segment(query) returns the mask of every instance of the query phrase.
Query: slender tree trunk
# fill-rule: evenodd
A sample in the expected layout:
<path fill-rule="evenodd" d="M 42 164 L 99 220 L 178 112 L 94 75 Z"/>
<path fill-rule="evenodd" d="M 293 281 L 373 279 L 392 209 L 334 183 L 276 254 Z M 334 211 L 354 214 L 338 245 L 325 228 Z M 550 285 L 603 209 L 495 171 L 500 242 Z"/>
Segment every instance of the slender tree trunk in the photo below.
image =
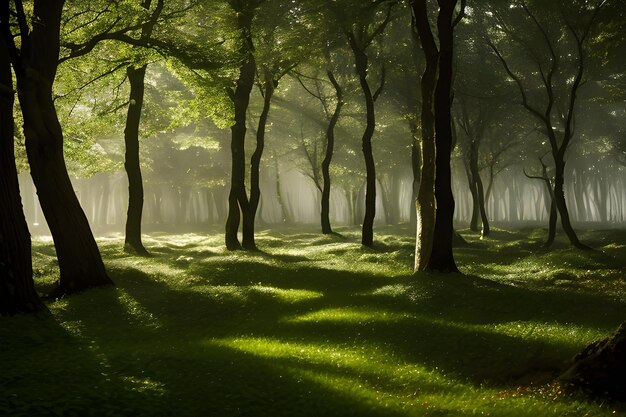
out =
<path fill-rule="evenodd" d="M 416 227 L 417 217 L 416 219 L 417 210 L 415 209 L 417 201 L 417 196 L 420 184 L 420 172 L 422 155 L 421 154 L 420 143 L 418 139 L 418 131 L 417 124 L 413 122 L 411 125 L 412 140 L 411 149 L 412 172 L 413 176 L 412 187 L 411 203 L 409 219 L 411 226 Z"/>
<path fill-rule="evenodd" d="M 580 242 L 571 224 L 568 211 L 563 188 L 564 184 L 564 173 L 565 163 L 563 157 L 559 155 L 554 155 L 555 159 L 555 175 L 554 196 L 555 204 L 561 219 L 561 223 L 563 230 L 568 237 L 572 245 L 577 248 L 586 250 L 590 248 Z"/>
<path fill-rule="evenodd" d="M 241 215 L 246 216 L 249 209 L 249 204 L 245 184 L 246 163 L 245 158 L 246 114 L 254 81 L 256 66 L 252 53 L 248 51 L 246 59 L 241 66 L 236 88 L 232 96 L 235 112 L 235 123 L 231 128 L 231 151 L 232 159 L 231 186 L 228 199 L 228 217 L 226 222 L 225 239 L 227 250 L 235 250 L 241 248 L 237 235 L 239 228 Z"/>
<path fill-rule="evenodd" d="M 366 169 L 366 180 L 365 213 L 362 228 L 362 245 L 369 247 L 373 247 L 373 226 L 376 210 L 376 173 L 371 141 L 375 130 L 375 112 L 373 95 L 370 88 L 367 80 L 368 66 L 368 58 L 364 51 L 357 44 L 353 36 L 349 36 L 350 44 L 355 57 L 355 64 L 356 70 L 365 100 L 366 110 L 366 127 L 362 137 L 362 150 L 364 157 Z"/>
<path fill-rule="evenodd" d="M 334 132 L 337 123 L 343 106 L 343 92 L 341 87 L 338 83 L 332 72 L 328 69 L 327 76 L 333 85 L 337 102 L 335 109 L 330 119 L 326 133 L 326 149 L 325 156 L 321 164 L 321 168 L 323 179 L 323 186 L 321 200 L 321 225 L 323 234 L 329 234 L 333 233 L 330 221 L 330 197 L 331 189 L 330 166 L 333 157 L 335 137 Z"/>
<path fill-rule="evenodd" d="M 272 97 L 278 82 L 274 80 L 274 75 L 269 70 L 265 70 L 264 77 L 264 102 L 262 111 L 259 118 L 256 140 L 256 147 L 251 159 L 250 199 L 248 212 L 244 213 L 243 222 L 242 244 L 243 248 L 250 250 L 256 250 L 255 237 L 255 219 L 261 196 L 260 187 L 260 165 L 265 143 L 265 131 Z"/>
<path fill-rule="evenodd" d="M 8 49 L 4 39 L 0 36 L 0 196 L 0 264 L 0 316 L 39 311 L 46 309 L 35 290 L 32 273 L 31 242 L 29 233 L 21 202 L 17 171 L 14 153 L 14 127 L 13 110 L 14 96 L 13 83 Z M 0 7 L 0 25 L 7 25 L 9 16 L 8 2 Z"/>
<path fill-rule="evenodd" d="M 56 297 L 93 287 L 113 284 L 105 270 L 100 253 L 85 215 L 74 192 L 65 164 L 63 152 L 63 136 L 52 98 L 52 87 L 56 73 L 59 51 L 59 35 L 63 0 L 35 0 L 33 14 L 39 18 L 21 45 L 22 55 L 14 61 L 20 101 L 24 122 L 25 144 L 32 177 L 37 190 L 42 209 L 53 237 L 60 268 L 60 280 L 52 295 Z"/>
<path fill-rule="evenodd" d="M 457 0 L 439 0 L 440 7 L 437 22 L 439 42 L 440 46 L 437 84 L 435 90 L 435 118 L 436 168 L 435 185 L 436 215 L 433 246 L 427 269 L 445 272 L 457 272 L 458 270 L 453 256 L 452 243 L 454 233 L 453 219 L 455 204 L 451 184 L 451 172 L 450 159 L 452 147 L 452 129 L 450 112 L 452 100 L 453 58 L 453 16 Z"/>
<path fill-rule="evenodd" d="M 489 221 L 487 215 L 484 189 L 482 181 L 479 172 L 476 172 L 476 181 L 475 181 L 477 188 L 478 202 L 482 225 L 481 235 L 484 237 L 490 235 L 490 228 Z"/>
<path fill-rule="evenodd" d="M 554 242 L 556 234 L 556 230 L 557 220 L 558 216 L 554 197 L 552 191 L 549 192 L 551 196 L 549 206 L 549 219 L 548 236 L 546 241 L 544 245 L 546 247 L 550 247 Z"/>
<path fill-rule="evenodd" d="M 469 165 L 470 177 L 473 184 L 474 208 L 479 213 L 473 214 L 472 219 L 476 214 L 476 223 L 478 219 L 478 215 L 480 215 L 482 225 L 481 234 L 483 236 L 488 236 L 490 232 L 489 222 L 487 217 L 485 205 L 485 196 L 484 189 L 478 166 L 479 142 L 476 138 L 473 141 L 470 153 L 470 160 Z M 471 229 L 477 231 L 477 223 L 476 225 L 476 229 Z"/>
<path fill-rule="evenodd" d="M 470 167 L 466 166 L 466 174 L 468 181 L 468 185 L 471 196 L 472 204 L 470 224 L 470 230 L 474 232 L 479 232 L 478 223 L 479 216 L 478 195 L 477 186 L 475 182 Z"/>
<path fill-rule="evenodd" d="M 125 161 L 124 166 L 127 174 L 129 198 L 125 234 L 125 240 L 124 251 L 147 257 L 148 252 L 143 245 L 141 235 L 141 226 L 144 198 L 144 193 L 139 152 L 139 128 L 144 96 L 144 79 L 147 66 L 145 65 L 139 68 L 127 67 L 127 74 L 130 85 L 130 91 L 129 104 L 124 132 L 125 142 Z"/>

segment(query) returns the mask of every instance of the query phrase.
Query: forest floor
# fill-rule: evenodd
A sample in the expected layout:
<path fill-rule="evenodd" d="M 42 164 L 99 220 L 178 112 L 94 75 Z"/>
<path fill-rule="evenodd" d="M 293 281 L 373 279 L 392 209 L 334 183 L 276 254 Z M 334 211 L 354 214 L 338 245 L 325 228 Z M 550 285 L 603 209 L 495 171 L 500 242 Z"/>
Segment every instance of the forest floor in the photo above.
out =
<path fill-rule="evenodd" d="M 377 228 L 375 250 L 360 247 L 358 229 L 337 229 L 342 235 L 328 236 L 298 229 L 259 233 L 260 253 L 226 252 L 220 234 L 149 235 L 144 243 L 155 256 L 143 259 L 124 254 L 119 235 L 99 240 L 105 262 L 117 287 L 93 290 L 48 303 L 52 315 L 0 318 L 0 416 L 381 416 L 583 416 L 626 415 L 626 406 L 564 392 L 553 380 L 583 346 L 612 332 L 626 317 L 626 231 L 592 231 L 581 234 L 584 241 L 597 249 L 591 253 L 575 250 L 559 240 L 552 251 L 540 248 L 545 230 L 496 231 L 483 241 L 462 230 L 471 245 L 456 249 L 456 257 L 463 274 L 411 274 L 413 242 L 409 228 Z M 44 239 L 34 242 L 34 266 L 38 290 L 46 293 L 58 276 L 52 243 Z"/>

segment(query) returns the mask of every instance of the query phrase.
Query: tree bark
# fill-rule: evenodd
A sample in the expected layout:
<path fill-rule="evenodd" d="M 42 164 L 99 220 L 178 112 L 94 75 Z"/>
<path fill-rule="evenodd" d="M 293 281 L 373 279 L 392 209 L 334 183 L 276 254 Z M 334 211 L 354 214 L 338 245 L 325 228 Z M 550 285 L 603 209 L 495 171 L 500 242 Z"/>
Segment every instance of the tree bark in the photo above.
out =
<path fill-rule="evenodd" d="M 234 250 L 242 248 L 237 237 L 241 216 L 246 217 L 249 209 L 249 204 L 245 184 L 246 163 L 245 158 L 246 114 L 248 107 L 251 93 L 254 83 L 256 68 L 250 31 L 252 20 L 251 14 L 238 11 L 238 29 L 243 33 L 241 41 L 242 43 L 240 51 L 243 59 L 235 89 L 231 96 L 234 106 L 234 124 L 231 128 L 231 154 L 232 158 L 231 185 L 228 200 L 229 205 L 225 231 L 225 243 L 228 250 Z"/>
<path fill-rule="evenodd" d="M 418 190 L 420 185 L 421 155 L 420 143 L 418 139 L 418 129 L 416 123 L 412 122 L 410 126 L 412 136 L 411 151 L 412 173 L 413 177 L 412 184 L 412 194 L 411 199 L 410 216 L 409 220 L 412 227 L 417 227 L 416 209 L 412 209 L 416 207 Z"/>
<path fill-rule="evenodd" d="M 21 202 L 17 171 L 14 153 L 14 123 L 13 114 L 14 94 L 9 51 L 4 39 L 0 36 L 0 196 L 0 264 L 0 316 L 34 312 L 46 309 L 35 290 L 32 273 L 31 243 L 29 233 Z M 9 15 L 8 2 L 0 7 L 0 25 L 7 27 Z"/>
<path fill-rule="evenodd" d="M 478 195 L 477 186 L 474 180 L 470 167 L 466 164 L 465 168 L 466 170 L 466 175 L 468 182 L 468 187 L 471 195 L 472 205 L 470 223 L 470 230 L 474 232 L 479 232 L 478 224 L 479 214 L 478 199 Z M 470 159 L 471 161 L 471 154 Z"/>
<path fill-rule="evenodd" d="M 141 226 L 144 198 L 144 194 L 139 152 L 139 127 L 144 96 L 144 81 L 147 65 L 138 68 L 128 67 L 127 74 L 130 85 L 130 91 L 129 104 L 124 132 L 125 142 L 125 161 L 124 165 L 127 175 L 129 196 L 125 235 L 124 251 L 144 256 L 150 255 L 142 244 L 141 231 Z"/>
<path fill-rule="evenodd" d="M 415 272 L 426 271 L 432 251 L 436 213 L 435 192 L 435 174 L 436 166 L 434 90 L 437 82 L 438 62 L 439 53 L 430 27 L 426 0 L 413 0 L 411 3 L 414 21 L 414 29 L 418 32 L 425 58 L 425 69 L 421 79 L 421 93 L 422 97 L 421 118 L 421 159 L 422 163 L 420 173 L 421 177 L 416 202 L 416 241 L 414 267 Z"/>
<path fill-rule="evenodd" d="M 344 104 L 343 99 L 343 91 L 341 87 L 338 83 L 332 71 L 328 70 L 327 75 L 335 90 L 335 95 L 337 102 L 333 113 L 330 119 L 326 132 L 326 147 L 325 156 L 321 164 L 321 168 L 323 179 L 323 186 L 321 200 L 321 225 L 323 234 L 329 234 L 333 233 L 330 221 L 330 197 L 331 189 L 330 166 L 334 151 L 335 136 L 334 131 Z"/>
<path fill-rule="evenodd" d="M 42 209 L 53 237 L 60 268 L 60 279 L 58 285 L 51 295 L 56 297 L 94 287 L 113 284 L 107 274 L 97 245 L 85 215 L 74 192 L 65 164 L 63 152 L 63 134 L 57 116 L 52 97 L 52 88 L 58 64 L 60 26 L 63 0 L 36 0 L 34 4 L 34 15 L 38 17 L 38 24 L 33 25 L 32 32 L 22 33 L 21 54 L 13 60 L 24 122 L 25 144 L 32 177 L 37 190 Z M 26 18 L 22 10 L 17 12 L 24 23 Z"/>
<path fill-rule="evenodd" d="M 355 66 L 365 101 L 366 109 L 366 127 L 362 137 L 362 150 L 364 157 L 366 169 L 366 180 L 365 213 L 362 228 L 362 245 L 369 247 L 373 247 L 373 226 L 376 210 L 376 173 L 371 141 L 375 130 L 375 116 L 374 99 L 367 79 L 368 67 L 368 58 L 365 52 L 357 42 L 352 32 L 348 37 L 355 59 Z"/>
<path fill-rule="evenodd" d="M 565 161 L 560 151 L 558 154 L 554 155 L 555 163 L 555 174 L 554 197 L 555 204 L 561 219 L 561 226 L 568 237 L 572 245 L 576 248 L 586 250 L 591 248 L 581 243 L 572 227 L 566 202 L 563 188 L 564 182 L 564 175 Z"/>
<path fill-rule="evenodd" d="M 250 196 L 248 211 L 243 215 L 243 222 L 242 245 L 244 249 L 253 250 L 257 249 L 255 242 L 255 219 L 261 196 L 260 187 L 260 165 L 265 143 L 265 133 L 267 121 L 270 109 L 271 100 L 278 83 L 274 78 L 274 74 L 270 71 L 265 69 L 263 77 L 264 91 L 263 97 L 264 99 L 262 111 L 259 118 L 256 140 L 256 147 L 251 159 Z"/>
<path fill-rule="evenodd" d="M 435 183 L 436 214 L 433 245 L 427 269 L 432 271 L 453 272 L 458 272 L 452 249 L 452 243 L 454 231 L 453 224 L 453 219 L 455 204 L 451 184 L 451 172 L 450 159 L 453 142 L 450 110 L 452 101 L 453 58 L 453 17 L 457 0 L 439 0 L 439 13 L 437 21 L 439 44 L 439 54 L 438 77 L 434 95 L 435 115 L 436 170 Z"/>

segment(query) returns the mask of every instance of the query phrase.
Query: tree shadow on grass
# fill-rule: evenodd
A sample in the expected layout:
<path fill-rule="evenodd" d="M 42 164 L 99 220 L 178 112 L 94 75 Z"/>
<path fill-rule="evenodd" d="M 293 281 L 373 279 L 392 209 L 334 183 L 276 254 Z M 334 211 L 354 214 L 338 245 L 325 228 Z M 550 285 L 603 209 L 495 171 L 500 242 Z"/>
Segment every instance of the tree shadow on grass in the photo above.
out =
<path fill-rule="evenodd" d="M 0 392 L 0 416 L 65 416 L 72 417 L 114 415 L 127 415 L 142 416 L 155 415 L 162 405 L 159 396 L 148 390 L 140 383 L 126 379 L 111 368 L 103 351 L 96 341 L 87 339 L 80 335 L 82 324 L 77 321 L 61 323 L 52 316 L 19 316 L 10 318 L 0 318 Z M 152 407 L 143 407 L 138 404 L 138 399 L 150 402 Z"/>
<path fill-rule="evenodd" d="M 514 383 L 527 372 L 556 371 L 577 351 L 577 346 L 555 343 L 548 338 L 506 334 L 501 330 L 489 330 L 489 326 L 507 325 L 512 322 L 551 323 L 558 325 L 609 329 L 622 319 L 618 313 L 622 305 L 597 296 L 533 291 L 478 278 L 458 275 L 434 275 L 406 278 L 397 282 L 415 290 L 415 297 L 391 297 L 375 294 L 376 290 L 389 283 L 367 275 L 325 270 L 311 267 L 301 268 L 296 278 L 277 266 L 262 265 L 261 272 L 255 271 L 253 276 L 242 276 L 236 271 L 226 279 L 229 287 L 239 288 L 239 294 L 220 293 L 220 283 L 210 287 L 217 292 L 194 293 L 183 289 L 172 289 L 161 283 L 156 283 L 147 275 L 134 275 L 135 285 L 127 289 L 139 303 L 154 314 L 164 326 L 182 337 L 196 338 L 253 335 L 291 340 L 303 340 L 341 344 L 347 342 L 385 346 L 406 361 L 428 364 L 476 384 L 500 385 Z M 294 303 L 281 302 L 271 293 L 249 288 L 256 285 L 285 290 L 308 290 L 324 295 L 304 299 Z M 323 314 L 327 310 L 345 311 L 349 316 L 355 308 L 372 314 L 359 322 L 346 320 L 325 321 Z M 377 321 L 376 314 L 396 311 L 402 318 L 395 320 Z M 321 312 L 322 316 L 309 322 L 292 321 L 312 312 Z M 181 323 L 181 317 L 190 317 L 189 323 Z M 141 288 L 158 287 L 149 293 Z M 242 271 L 248 270 L 248 265 L 242 265 Z"/>
<path fill-rule="evenodd" d="M 569 341 L 532 333 L 533 324 L 608 330 L 623 320 L 624 303 L 598 295 L 516 287 L 473 276 L 431 274 L 393 278 L 375 276 L 371 273 L 326 268 L 323 260 L 315 265 L 272 253 L 208 258 L 192 253 L 188 262 L 177 262 L 177 253 L 149 260 L 150 264 L 165 271 L 157 276 L 141 265 L 109 268 L 119 289 L 94 290 L 68 299 L 57 314 L 65 323 L 81 321 L 80 345 L 99 347 L 97 359 L 106 358 L 107 374 L 113 373 L 130 397 L 120 403 L 136 403 L 137 414 L 146 413 L 161 400 L 163 415 L 331 415 L 388 416 L 413 414 L 377 405 L 376 394 L 401 397 L 407 388 L 392 377 L 395 367 L 414 366 L 442 374 L 448 382 L 443 387 L 425 380 L 413 380 L 416 389 L 436 390 L 460 380 L 476 386 L 511 387 L 521 380 L 536 381 L 536 375 L 556 372 L 579 347 Z M 223 344 L 234 339 L 245 345 L 259 339 L 277 341 L 276 345 L 299 344 L 328 351 L 323 360 L 302 358 L 295 352 L 277 356 L 270 348 L 256 352 Z M 325 359 L 335 349 L 363 357 L 364 365 L 350 366 Z M 374 361 L 385 355 L 389 368 L 371 369 L 366 365 L 370 352 Z M 107 400 L 112 394 L 107 397 L 95 392 L 94 404 Z M 511 331 L 518 321 L 531 331 Z M 64 363 L 50 364 L 58 374 Z M 148 397 L 135 395 L 143 385 Z M 188 284 L 176 274 L 190 275 Z"/>

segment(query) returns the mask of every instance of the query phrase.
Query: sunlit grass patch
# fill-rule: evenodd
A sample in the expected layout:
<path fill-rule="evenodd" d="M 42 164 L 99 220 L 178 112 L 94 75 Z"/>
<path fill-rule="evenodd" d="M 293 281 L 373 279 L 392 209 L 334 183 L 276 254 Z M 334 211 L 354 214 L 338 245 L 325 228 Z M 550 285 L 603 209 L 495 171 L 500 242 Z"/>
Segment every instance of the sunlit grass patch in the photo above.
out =
<path fill-rule="evenodd" d="M 284 303 L 297 303 L 303 301 L 310 300 L 323 297 L 324 293 L 317 291 L 313 291 L 301 289 L 286 289 L 266 286 L 256 285 L 249 288 L 257 293 L 269 295 Z"/>
<path fill-rule="evenodd" d="M 410 315 L 379 309 L 370 309 L 354 307 L 346 307 L 344 308 L 338 308 L 324 309 L 308 313 L 293 317 L 286 318 L 285 321 L 294 323 L 319 322 L 335 322 L 342 323 L 359 324 L 375 322 L 387 322 L 411 319 Z"/>
<path fill-rule="evenodd" d="M 551 322 L 521 321 L 515 321 L 511 322 L 501 323 L 492 327 L 493 331 L 510 336 L 528 340 L 534 340 L 546 343 L 559 344 L 565 346 L 570 346 L 585 341 L 589 343 L 604 336 L 604 333 L 598 329 L 594 329 L 569 323 L 567 324 L 562 324 Z"/>

